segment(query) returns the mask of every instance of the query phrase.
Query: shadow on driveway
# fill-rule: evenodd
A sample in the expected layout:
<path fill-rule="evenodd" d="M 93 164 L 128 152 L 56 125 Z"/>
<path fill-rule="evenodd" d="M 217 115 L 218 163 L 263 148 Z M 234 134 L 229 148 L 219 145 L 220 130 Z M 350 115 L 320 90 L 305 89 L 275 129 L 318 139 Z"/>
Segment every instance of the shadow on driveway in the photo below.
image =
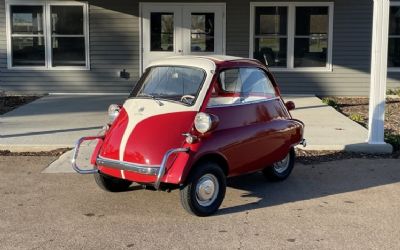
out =
<path fill-rule="evenodd" d="M 261 173 L 257 173 L 239 177 L 235 177 L 228 180 L 228 187 L 245 192 L 240 196 L 245 200 L 251 200 L 253 202 L 221 208 L 216 216 L 246 211 L 288 203 L 324 197 L 343 193 L 356 191 L 400 182 L 400 167 L 398 165 L 399 160 L 391 159 L 369 160 L 371 159 L 359 159 L 355 160 L 347 160 L 323 163 L 316 166 L 297 164 L 292 174 L 286 181 L 273 183 L 266 181 Z M 344 201 L 344 203 L 354 203 L 354 201 Z M 374 165 L 383 162 L 384 164 Z"/>

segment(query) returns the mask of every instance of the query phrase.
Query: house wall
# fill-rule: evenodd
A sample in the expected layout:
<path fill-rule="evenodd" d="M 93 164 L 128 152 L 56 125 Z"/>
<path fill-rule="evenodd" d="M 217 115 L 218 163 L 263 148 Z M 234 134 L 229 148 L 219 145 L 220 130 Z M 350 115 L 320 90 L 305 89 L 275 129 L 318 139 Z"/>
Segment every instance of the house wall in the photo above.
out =
<path fill-rule="evenodd" d="M 5 0 L 0 0 L 0 89 L 15 92 L 128 92 L 139 76 L 139 2 L 132 0 L 90 0 L 89 12 L 90 28 L 90 49 L 91 71 L 70 71 L 38 70 L 34 71 L 8 70 L 6 60 L 5 9 Z M 334 0 L 333 52 L 333 72 L 277 72 L 276 75 L 283 93 L 288 94 L 345 95 L 369 95 L 369 79 L 372 20 L 372 0 Z M 250 1 L 242 0 L 227 0 L 226 5 L 226 53 L 229 55 L 249 57 Z M 388 87 L 400 87 L 400 73 L 389 73 Z M 119 78 L 119 72 L 125 68 L 131 75 L 131 79 L 127 80 Z M 171 2 L 190 2 L 175 0 Z M 189 1 L 193 2 L 208 2 L 206 1 Z M 278 1 L 262 1 L 266 2 L 280 2 Z M 170 2 L 160 0 L 156 2 Z"/>

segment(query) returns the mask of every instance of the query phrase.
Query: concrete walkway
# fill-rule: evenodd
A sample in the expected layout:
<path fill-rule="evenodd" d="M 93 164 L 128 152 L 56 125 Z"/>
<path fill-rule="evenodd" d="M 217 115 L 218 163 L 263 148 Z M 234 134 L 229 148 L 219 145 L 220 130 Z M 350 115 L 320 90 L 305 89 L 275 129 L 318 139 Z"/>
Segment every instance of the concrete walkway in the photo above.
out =
<path fill-rule="evenodd" d="M 17 152 L 26 151 L 43 151 L 74 146 L 75 141 L 82 136 L 97 135 L 107 120 L 107 109 L 110 103 L 122 103 L 126 96 L 47 96 L 19 108 L 0 117 L 0 150 L 8 150 Z M 371 152 L 386 152 L 391 149 L 387 145 L 377 147 L 365 144 L 367 136 L 367 130 L 358 124 L 350 120 L 330 107 L 322 103 L 320 99 L 311 96 L 307 97 L 289 97 L 284 99 L 294 101 L 297 108 L 292 112 L 293 116 L 306 124 L 305 137 L 308 142 L 307 150 L 341 150 Z"/>
<path fill-rule="evenodd" d="M 98 134 L 101 129 L 107 121 L 107 111 L 109 104 L 116 103 L 122 103 L 126 96 L 76 96 L 46 96 L 31 103 L 23 106 L 4 115 L 0 116 L 0 150 L 8 150 L 18 152 L 46 151 L 61 148 L 73 147 L 78 138 L 85 136 Z"/>
<path fill-rule="evenodd" d="M 359 124 L 351 120 L 331 107 L 325 104 L 317 97 L 289 97 L 284 100 L 286 101 L 291 100 L 296 104 L 296 109 L 291 112 L 294 117 L 304 122 L 305 124 L 305 137 L 307 140 L 307 145 L 306 150 L 341 150 L 353 152 L 376 153 L 392 153 L 392 147 L 390 144 L 378 145 L 371 145 L 366 143 L 368 134 L 368 130 Z"/>

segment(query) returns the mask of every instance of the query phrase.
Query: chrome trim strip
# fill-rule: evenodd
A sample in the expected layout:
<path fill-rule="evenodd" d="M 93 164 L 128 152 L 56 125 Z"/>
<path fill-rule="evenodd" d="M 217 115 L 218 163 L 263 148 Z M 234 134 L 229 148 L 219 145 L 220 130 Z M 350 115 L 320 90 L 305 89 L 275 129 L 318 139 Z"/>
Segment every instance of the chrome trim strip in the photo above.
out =
<path fill-rule="evenodd" d="M 102 136 L 92 136 L 90 137 L 83 137 L 79 139 L 76 143 L 71 161 L 72 167 L 77 173 L 84 174 L 91 174 L 98 173 L 98 170 L 94 165 L 93 169 L 89 169 L 89 170 L 79 168 L 79 167 L 76 162 L 77 159 L 79 154 L 79 150 L 82 143 L 85 141 L 100 139 L 104 139 L 103 138 Z"/>
<path fill-rule="evenodd" d="M 109 167 L 114 168 L 121 170 L 125 170 L 130 171 L 141 174 L 150 175 L 157 175 L 159 171 L 160 167 L 156 165 L 141 165 L 122 161 L 116 160 L 111 159 L 99 156 L 98 157 L 95 163 L 99 166 Z"/>

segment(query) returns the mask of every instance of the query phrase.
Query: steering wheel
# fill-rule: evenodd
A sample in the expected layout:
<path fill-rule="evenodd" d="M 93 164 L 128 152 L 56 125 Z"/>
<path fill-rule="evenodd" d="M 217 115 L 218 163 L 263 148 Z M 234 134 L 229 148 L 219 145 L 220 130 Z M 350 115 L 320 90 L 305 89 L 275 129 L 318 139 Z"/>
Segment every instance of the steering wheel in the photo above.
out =
<path fill-rule="evenodd" d="M 195 98 L 195 96 L 191 95 L 184 95 L 181 97 L 181 101 L 186 103 L 191 104 L 192 102 Z M 189 100 L 190 99 L 192 100 Z"/>

